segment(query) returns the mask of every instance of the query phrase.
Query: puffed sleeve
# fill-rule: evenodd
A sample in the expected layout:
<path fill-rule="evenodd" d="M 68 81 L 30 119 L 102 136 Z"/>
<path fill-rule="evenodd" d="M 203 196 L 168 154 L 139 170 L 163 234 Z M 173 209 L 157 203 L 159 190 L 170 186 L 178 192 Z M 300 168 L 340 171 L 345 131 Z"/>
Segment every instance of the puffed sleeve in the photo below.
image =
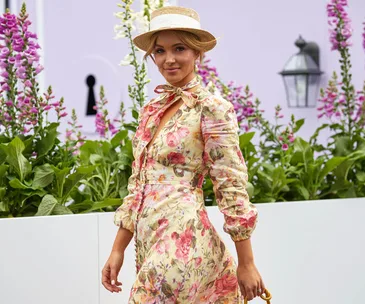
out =
<path fill-rule="evenodd" d="M 138 172 L 136 164 L 136 160 L 133 160 L 132 165 L 132 173 L 128 179 L 128 186 L 127 184 L 128 195 L 123 198 L 123 202 L 121 206 L 116 209 L 114 216 L 114 224 L 122 227 L 129 230 L 134 233 L 134 220 L 138 206 L 138 195 L 140 195 L 137 185 L 138 181 Z M 138 123 L 142 122 L 141 121 L 144 107 L 142 107 L 139 113 Z"/>
<path fill-rule="evenodd" d="M 204 141 L 204 150 L 203 157 L 213 184 L 213 188 L 219 210 L 224 214 L 225 222 L 223 228 L 226 233 L 230 234 L 233 241 L 237 241 L 249 239 L 256 226 L 257 220 L 257 208 L 250 202 L 246 187 L 248 179 L 247 168 L 242 153 L 239 147 L 239 142 L 237 117 L 232 103 L 221 98 L 211 97 L 204 101 L 202 110 L 201 121 L 201 128 Z"/>

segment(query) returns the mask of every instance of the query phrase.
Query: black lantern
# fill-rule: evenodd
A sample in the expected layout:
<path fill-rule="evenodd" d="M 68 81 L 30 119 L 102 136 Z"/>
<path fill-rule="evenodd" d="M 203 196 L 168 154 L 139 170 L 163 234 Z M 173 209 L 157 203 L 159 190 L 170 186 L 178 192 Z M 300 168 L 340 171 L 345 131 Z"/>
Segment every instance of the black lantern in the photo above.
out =
<path fill-rule="evenodd" d="M 313 42 L 307 43 L 301 36 L 296 40 L 295 44 L 300 50 L 299 52 L 291 57 L 286 64 L 282 72 L 279 73 L 283 76 L 283 78 L 286 90 L 287 99 L 289 107 L 315 107 L 319 88 L 319 82 L 320 76 L 323 72 L 320 71 L 319 64 L 319 48 L 317 44 Z"/>

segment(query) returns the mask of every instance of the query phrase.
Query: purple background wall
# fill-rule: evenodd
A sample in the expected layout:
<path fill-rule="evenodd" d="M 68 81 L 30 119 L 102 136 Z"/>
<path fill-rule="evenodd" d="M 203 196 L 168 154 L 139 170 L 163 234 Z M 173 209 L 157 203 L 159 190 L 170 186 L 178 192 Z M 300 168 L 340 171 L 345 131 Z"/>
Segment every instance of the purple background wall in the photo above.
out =
<path fill-rule="evenodd" d="M 339 71 L 338 54 L 330 51 L 326 9 L 327 0 L 286 0 L 268 1 L 260 0 L 250 1 L 244 0 L 238 1 L 178 0 L 173 3 L 196 9 L 201 17 L 202 26 L 220 38 L 218 46 L 207 54 L 223 79 L 227 82 L 233 80 L 238 84 L 249 85 L 254 93 L 262 102 L 262 106 L 266 111 L 265 116 L 272 120 L 275 105 L 280 103 L 287 118 L 292 112 L 298 118 L 306 118 L 306 123 L 300 134 L 307 139 L 324 120 L 318 121 L 316 109 L 289 109 L 286 105 L 285 91 L 282 79 L 278 74 L 290 57 L 297 52 L 294 42 L 300 33 L 307 41 L 314 41 L 319 44 L 321 51 L 321 68 L 325 73 L 322 77 L 321 86 L 325 86 L 333 70 Z M 74 106 L 84 127 L 84 131 L 89 135 L 94 133 L 94 118 L 85 117 L 87 90 L 85 79 L 88 73 L 97 74 L 96 92 L 103 83 L 110 103 L 108 108 L 112 114 L 117 112 L 122 99 L 128 108 L 132 104 L 128 97 L 127 85 L 133 82 L 131 66 L 117 66 L 129 51 L 126 39 L 113 40 L 114 33 L 113 28 L 120 21 L 112 14 L 118 11 L 117 1 L 82 0 L 74 1 L 54 0 L 50 1 L 38 0 L 26 0 L 34 25 L 33 29 L 39 32 L 44 55 L 45 72 L 42 82 L 46 86 L 52 84 L 56 97 L 64 96 L 69 113 Z M 357 88 L 361 87 L 364 80 L 365 54 L 361 44 L 362 23 L 365 19 L 365 0 L 349 0 L 349 12 L 354 29 L 352 54 L 353 76 Z M 149 74 L 152 79 L 149 89 L 150 97 L 154 95 L 153 88 L 164 81 L 153 64 L 149 61 Z M 16 4 L 19 9 L 21 1 L 13 0 Z M 131 119 L 131 115 L 128 111 L 126 119 Z"/>

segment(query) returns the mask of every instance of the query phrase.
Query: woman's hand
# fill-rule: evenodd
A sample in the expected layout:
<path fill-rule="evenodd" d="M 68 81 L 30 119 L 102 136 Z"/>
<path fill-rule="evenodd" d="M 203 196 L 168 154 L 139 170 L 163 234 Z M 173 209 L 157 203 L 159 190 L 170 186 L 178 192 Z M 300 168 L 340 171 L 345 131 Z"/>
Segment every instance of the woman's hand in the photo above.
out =
<path fill-rule="evenodd" d="M 245 299 L 249 301 L 256 297 L 264 293 L 265 289 L 265 286 L 261 277 L 254 263 L 247 264 L 239 264 L 237 268 L 237 274 L 238 282 L 241 292 Z"/>
<path fill-rule="evenodd" d="M 121 268 L 123 264 L 124 258 L 124 251 L 119 252 L 117 251 L 112 251 L 102 271 L 102 285 L 108 290 L 113 293 L 114 292 L 120 292 L 122 289 L 119 287 L 117 287 L 122 285 L 122 283 L 118 281 L 117 277 Z"/>

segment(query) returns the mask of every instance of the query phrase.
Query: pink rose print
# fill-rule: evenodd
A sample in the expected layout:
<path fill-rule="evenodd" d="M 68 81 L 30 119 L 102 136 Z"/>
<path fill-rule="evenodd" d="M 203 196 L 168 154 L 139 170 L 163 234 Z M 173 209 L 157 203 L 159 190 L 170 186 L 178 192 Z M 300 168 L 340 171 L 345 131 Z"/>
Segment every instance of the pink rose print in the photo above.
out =
<path fill-rule="evenodd" d="M 132 204 L 130 205 L 130 209 L 134 211 L 138 211 L 139 205 L 139 201 L 142 200 L 142 193 L 140 192 L 138 192 L 135 196 Z"/>
<path fill-rule="evenodd" d="M 229 216 L 225 216 L 225 221 L 228 226 L 235 226 L 237 222 L 237 219 Z"/>
<path fill-rule="evenodd" d="M 206 210 L 201 210 L 200 213 L 200 217 L 202 222 L 205 229 L 209 229 L 211 226 L 211 224 L 209 220 L 208 215 Z"/>
<path fill-rule="evenodd" d="M 170 147 L 175 147 L 180 143 L 180 139 L 177 135 L 176 137 L 176 133 L 173 132 L 169 132 L 167 135 L 167 145 Z"/>
<path fill-rule="evenodd" d="M 220 279 L 217 279 L 215 283 L 216 293 L 222 296 L 224 296 L 232 292 L 235 292 L 237 287 L 237 276 L 233 274 L 227 273 L 228 274 L 224 274 Z"/>
<path fill-rule="evenodd" d="M 256 214 L 254 210 L 251 210 L 250 212 L 244 215 L 240 218 L 240 224 L 245 227 L 248 228 L 253 228 L 256 222 Z"/>
<path fill-rule="evenodd" d="M 155 160 L 153 158 L 149 157 L 147 161 L 146 166 L 147 170 L 149 168 L 153 168 L 154 163 L 155 165 Z"/>
<path fill-rule="evenodd" d="M 196 294 L 199 288 L 199 282 L 194 282 L 190 288 L 189 290 L 188 299 L 189 300 L 191 301 L 194 300 Z"/>
<path fill-rule="evenodd" d="M 206 210 L 202 210 L 199 212 L 200 218 L 200 219 L 203 225 L 203 229 L 201 233 L 202 236 L 206 235 L 205 234 L 205 230 L 209 230 L 211 228 L 211 224 L 208 217 L 207 212 Z"/>
<path fill-rule="evenodd" d="M 156 108 L 152 105 L 148 105 L 150 106 L 146 107 L 146 111 L 145 113 L 149 116 L 154 113 L 155 109 Z"/>
<path fill-rule="evenodd" d="M 139 138 L 140 137 L 144 134 L 144 132 L 143 128 L 137 128 L 135 135 L 135 137 Z"/>
<path fill-rule="evenodd" d="M 163 237 L 165 238 L 159 240 L 156 245 L 156 251 L 160 254 L 164 254 L 169 251 L 170 245 L 168 236 Z"/>
<path fill-rule="evenodd" d="M 190 132 L 188 129 L 188 128 L 183 127 L 174 132 L 169 132 L 167 135 L 167 143 L 169 147 L 175 147 L 180 143 L 182 138 L 186 137 Z"/>
<path fill-rule="evenodd" d="M 168 219 L 162 218 L 164 219 L 159 219 L 158 221 L 159 227 L 157 229 L 156 233 L 159 238 L 160 238 L 165 230 L 169 223 Z"/>
<path fill-rule="evenodd" d="M 183 138 L 189 135 L 190 133 L 189 129 L 185 127 L 182 127 L 178 129 L 177 132 L 179 137 L 182 138 Z"/>
<path fill-rule="evenodd" d="M 193 233 L 191 228 L 187 228 L 180 236 L 175 242 L 175 244 L 177 248 L 175 253 L 177 258 L 184 261 L 186 263 L 188 262 L 190 249 L 192 240 Z"/>
<path fill-rule="evenodd" d="M 202 257 L 197 257 L 195 260 L 195 266 L 196 268 L 200 266 L 198 265 L 200 265 L 202 261 Z"/>
<path fill-rule="evenodd" d="M 184 164 L 185 160 L 185 158 L 183 154 L 175 152 L 170 152 L 167 157 L 170 163 L 173 164 Z"/>
<path fill-rule="evenodd" d="M 150 129 L 145 129 L 143 133 L 142 132 L 142 137 L 141 137 L 143 141 L 149 141 L 151 138 L 151 133 Z"/>

